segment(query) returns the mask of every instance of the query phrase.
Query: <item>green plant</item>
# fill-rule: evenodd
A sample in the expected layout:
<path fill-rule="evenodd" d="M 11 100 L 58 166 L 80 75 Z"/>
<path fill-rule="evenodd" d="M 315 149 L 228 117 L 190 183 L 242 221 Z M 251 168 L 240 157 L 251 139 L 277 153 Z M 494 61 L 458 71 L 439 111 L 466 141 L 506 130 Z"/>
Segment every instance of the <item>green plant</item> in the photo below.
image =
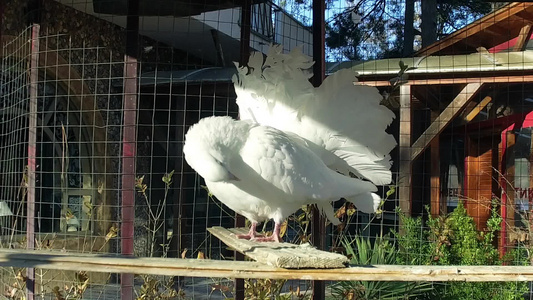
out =
<path fill-rule="evenodd" d="M 424 223 L 420 217 L 416 218 L 408 217 L 400 213 L 400 217 L 404 227 L 402 232 L 393 232 L 400 249 L 397 262 L 401 264 L 422 265 L 500 265 L 504 263 L 508 263 L 511 259 L 515 262 L 527 260 L 519 252 L 511 251 L 506 257 L 500 258 L 498 250 L 494 245 L 496 236 L 501 227 L 502 219 L 498 213 L 498 203 L 494 201 L 490 217 L 487 222 L 485 231 L 478 231 L 473 218 L 468 215 L 466 210 L 461 202 L 453 212 L 443 216 L 433 217 L 429 216 L 424 228 Z M 432 293 L 420 298 L 435 299 L 520 299 L 527 290 L 527 284 L 518 282 L 448 282 L 441 285 L 436 285 Z"/>
<path fill-rule="evenodd" d="M 342 281 L 332 285 L 332 293 L 336 298 L 353 300 L 360 299 L 406 299 L 415 297 L 431 290 L 433 286 L 429 283 L 413 282 L 372 281 L 371 281 Z M 389 242 L 388 237 L 376 237 L 373 244 L 369 238 L 356 237 L 351 240 L 347 238 L 343 238 L 343 244 L 347 254 L 351 259 L 350 263 L 356 265 L 396 264 L 397 259 L 397 252 L 393 243 Z"/>

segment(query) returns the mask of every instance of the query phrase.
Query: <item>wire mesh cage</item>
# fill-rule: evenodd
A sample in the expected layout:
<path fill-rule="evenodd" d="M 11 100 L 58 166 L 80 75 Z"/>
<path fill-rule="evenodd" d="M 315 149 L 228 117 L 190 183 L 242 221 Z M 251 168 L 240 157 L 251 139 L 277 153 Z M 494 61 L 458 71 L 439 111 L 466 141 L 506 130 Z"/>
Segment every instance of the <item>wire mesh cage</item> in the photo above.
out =
<path fill-rule="evenodd" d="M 351 69 L 354 81 L 377 89 L 381 105 L 396 116 L 386 130 L 399 144 L 391 152 L 392 183 L 379 185 L 377 193 L 383 200 L 376 214 L 366 214 L 346 200 L 333 203 L 338 226 L 331 225 L 311 206 L 303 206 L 281 225 L 284 241 L 297 244 L 310 242 L 325 251 L 343 253 L 353 265 L 531 265 L 531 80 L 530 40 L 533 6 L 526 3 L 445 4 L 432 1 L 326 1 L 322 4 L 311 1 L 173 1 L 57 0 L 32 1 L 14 0 L 1 4 L 0 133 L 0 240 L 2 251 L 30 249 L 75 255 L 121 254 L 138 258 L 164 258 L 226 261 L 244 259 L 229 246 L 209 233 L 209 227 L 246 227 L 251 225 L 214 196 L 204 180 L 184 159 L 185 136 L 190 127 L 208 116 L 243 117 L 235 87 L 240 67 L 259 59 L 264 63 L 279 52 L 307 66 L 309 60 L 308 70 L 297 69 L 317 87 L 326 76 Z M 329 282 L 289 279 L 257 279 L 235 280 L 206 274 L 191 276 L 140 275 L 36 268 L 3 267 L 0 282 L 7 298 L 162 299 L 320 299 L 324 298 L 357 299 L 441 298 L 446 299 L 517 299 L 531 296 L 529 283 L 524 280 L 461 282 L 365 280 L 347 281 L 342 276 Z M 432 30 L 426 18 L 438 7 L 440 19 Z M 266 236 L 276 230 L 272 221 L 257 227 Z M 362 118 L 364 112 L 341 112 L 336 117 Z"/>

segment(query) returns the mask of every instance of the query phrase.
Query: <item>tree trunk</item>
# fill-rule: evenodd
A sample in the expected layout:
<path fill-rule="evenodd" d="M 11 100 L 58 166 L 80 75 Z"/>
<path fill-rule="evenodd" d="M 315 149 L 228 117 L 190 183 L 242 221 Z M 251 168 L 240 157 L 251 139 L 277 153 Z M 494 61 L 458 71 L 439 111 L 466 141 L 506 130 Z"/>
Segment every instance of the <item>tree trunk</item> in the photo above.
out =
<path fill-rule="evenodd" d="M 414 33 L 414 0 L 406 0 L 405 5 L 405 10 L 404 31 L 403 52 L 403 56 L 407 57 L 413 53 Z"/>
<path fill-rule="evenodd" d="M 431 44 L 437 40 L 437 25 L 436 20 L 437 8 L 437 4 L 436 0 L 423 0 L 421 5 L 422 13 L 421 19 L 422 19 L 421 25 L 422 37 L 422 47 L 425 47 Z"/>

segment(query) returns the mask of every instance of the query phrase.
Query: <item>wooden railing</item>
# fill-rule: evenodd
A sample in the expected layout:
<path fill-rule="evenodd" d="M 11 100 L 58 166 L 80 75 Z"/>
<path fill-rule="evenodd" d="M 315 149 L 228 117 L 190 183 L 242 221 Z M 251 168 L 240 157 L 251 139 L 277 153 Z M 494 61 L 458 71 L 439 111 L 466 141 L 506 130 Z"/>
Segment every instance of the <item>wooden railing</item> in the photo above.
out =
<path fill-rule="evenodd" d="M 529 266 L 412 266 L 388 265 L 354 266 L 335 269 L 288 269 L 278 268 L 255 262 L 247 261 L 224 261 L 205 259 L 183 259 L 130 257 L 110 255 L 84 254 L 45 251 L 17 250 L 0 249 L 0 267 L 31 267 L 40 269 L 85 271 L 94 272 L 146 274 L 175 276 L 235 278 L 254 278 L 350 281 L 471 281 L 475 282 L 488 281 L 533 281 L 533 267 Z"/>

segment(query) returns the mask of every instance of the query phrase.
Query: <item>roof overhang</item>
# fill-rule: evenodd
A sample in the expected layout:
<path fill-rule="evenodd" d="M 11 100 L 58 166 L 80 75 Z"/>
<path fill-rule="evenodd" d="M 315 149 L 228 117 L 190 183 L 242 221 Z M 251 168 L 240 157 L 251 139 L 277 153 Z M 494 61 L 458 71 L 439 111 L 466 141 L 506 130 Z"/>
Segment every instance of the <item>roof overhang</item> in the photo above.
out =
<path fill-rule="evenodd" d="M 494 12 L 487 15 L 479 20 L 475 21 L 461 29 L 454 32 L 442 39 L 416 52 L 414 56 L 433 55 L 462 54 L 476 52 L 477 47 L 483 47 L 489 49 L 508 41 L 510 37 L 514 37 L 518 36 L 522 28 L 529 24 L 533 24 L 533 2 L 513 2 Z"/>
<path fill-rule="evenodd" d="M 464 55 L 429 56 L 375 60 L 363 62 L 344 62 L 333 65 L 328 69 L 329 74 L 341 69 L 349 68 L 357 73 L 360 81 L 377 80 L 381 80 L 385 81 L 392 80 L 400 73 L 400 62 L 408 66 L 415 68 L 405 72 L 410 78 L 437 78 L 482 77 L 489 73 L 492 76 L 499 75 L 516 74 L 533 75 L 533 49 L 519 52 L 489 53 L 476 53 Z"/>
<path fill-rule="evenodd" d="M 483 72 L 514 71 L 525 71 L 529 70 L 533 71 L 533 50 L 518 52 L 494 53 L 476 53 L 464 55 L 428 56 L 377 60 L 369 61 L 354 65 L 352 69 L 358 72 L 360 76 L 377 75 L 392 75 L 397 74 L 400 70 L 400 62 L 415 68 L 407 72 L 409 74 L 439 74 L 463 72 Z"/>

